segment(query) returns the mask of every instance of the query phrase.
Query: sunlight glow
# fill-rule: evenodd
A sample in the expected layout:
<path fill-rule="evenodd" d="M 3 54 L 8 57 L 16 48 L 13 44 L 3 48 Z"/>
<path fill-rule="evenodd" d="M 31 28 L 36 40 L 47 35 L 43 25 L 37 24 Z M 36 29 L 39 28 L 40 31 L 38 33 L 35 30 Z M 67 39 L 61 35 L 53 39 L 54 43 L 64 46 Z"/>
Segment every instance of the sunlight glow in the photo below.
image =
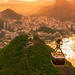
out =
<path fill-rule="evenodd" d="M 36 0 L 18 0 L 21 1 L 29 1 L 27 2 L 38 1 Z"/>
<path fill-rule="evenodd" d="M 43 1 L 41 0 L 18 0 L 21 1 L 26 1 L 30 2 L 35 1 Z M 51 0 L 43 0 L 46 1 L 53 1 Z"/>
<path fill-rule="evenodd" d="M 3 0 L 6 2 L 8 2 L 8 0 Z"/>
<path fill-rule="evenodd" d="M 73 48 L 74 50 L 73 45 L 74 43 L 72 39 L 68 38 L 64 38 L 63 41 L 62 50 L 65 55 L 66 58 L 73 58 L 74 55 Z"/>

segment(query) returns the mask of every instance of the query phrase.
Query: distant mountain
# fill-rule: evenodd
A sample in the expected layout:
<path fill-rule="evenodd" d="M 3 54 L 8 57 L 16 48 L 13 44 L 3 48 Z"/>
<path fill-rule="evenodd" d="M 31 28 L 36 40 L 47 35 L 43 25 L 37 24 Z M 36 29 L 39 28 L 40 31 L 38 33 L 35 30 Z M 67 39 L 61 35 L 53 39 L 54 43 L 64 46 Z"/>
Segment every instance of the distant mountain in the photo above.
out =
<path fill-rule="evenodd" d="M 52 10 L 52 11 L 51 15 L 57 17 L 58 18 L 65 19 L 69 20 L 67 19 L 71 19 L 75 18 L 75 13 L 74 15 L 75 12 L 73 6 L 66 0 L 56 0 L 56 2 Z"/>
<path fill-rule="evenodd" d="M 17 13 L 11 9 L 7 9 L 5 10 L 1 12 L 0 11 L 0 16 L 1 18 L 10 19 L 21 19 L 22 15 Z"/>
<path fill-rule="evenodd" d="M 66 20 L 73 19 L 75 18 L 75 7 L 74 6 L 70 4 L 71 3 L 66 0 L 56 0 L 55 4 L 51 6 L 50 5 L 46 7 L 44 7 L 41 9 L 42 13 L 41 11 L 39 15 L 51 16 L 55 16 L 54 17 Z M 38 11 L 37 15 L 39 13 Z"/>

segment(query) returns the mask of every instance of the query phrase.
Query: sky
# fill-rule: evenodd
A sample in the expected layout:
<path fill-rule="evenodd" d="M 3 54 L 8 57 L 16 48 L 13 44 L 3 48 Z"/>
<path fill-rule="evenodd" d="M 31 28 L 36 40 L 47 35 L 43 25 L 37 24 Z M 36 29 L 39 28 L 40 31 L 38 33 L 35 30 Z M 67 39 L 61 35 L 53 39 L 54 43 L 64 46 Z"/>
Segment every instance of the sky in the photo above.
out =
<path fill-rule="evenodd" d="M 51 4 L 54 4 L 54 2 L 55 0 L 0 0 L 0 11 L 2 11 L 8 9 L 9 8 L 17 12 L 22 14 L 28 14 L 29 15 L 29 14 L 32 11 L 33 14 L 34 12 L 38 11 L 40 8 L 45 7 Z M 51 2 L 45 2 L 45 1 L 51 1 Z M 70 1 L 75 1 L 75 0 L 70 0 Z M 25 1 L 24 3 L 23 1 Z M 37 9 L 36 11 L 35 9 Z M 34 11 L 32 11 L 33 9 Z M 68 0 L 69 1 L 69 0 Z M 73 2 L 74 3 L 74 2 Z M 19 5 L 18 5 L 19 4 Z"/>
<path fill-rule="evenodd" d="M 53 0 L 0 0 L 0 3 L 10 3 L 21 2 L 25 2 L 23 1 L 27 2 L 31 2 L 35 1 L 33 2 L 38 1 L 55 1 Z M 71 1 L 75 1 L 73 0 L 68 0 Z"/>
<path fill-rule="evenodd" d="M 5 2 L 4 3 L 8 2 L 6 3 L 11 2 L 24 2 L 22 1 L 28 2 L 39 1 L 53 1 L 51 0 L 0 0 L 0 4 L 1 3 Z"/>

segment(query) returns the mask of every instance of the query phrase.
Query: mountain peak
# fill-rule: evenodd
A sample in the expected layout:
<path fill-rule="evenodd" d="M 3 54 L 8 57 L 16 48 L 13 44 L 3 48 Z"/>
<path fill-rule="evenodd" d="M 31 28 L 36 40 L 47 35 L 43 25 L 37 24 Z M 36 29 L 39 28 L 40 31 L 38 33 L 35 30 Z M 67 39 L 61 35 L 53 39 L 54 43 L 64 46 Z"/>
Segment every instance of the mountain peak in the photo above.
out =
<path fill-rule="evenodd" d="M 75 18 L 74 14 L 75 16 L 75 10 L 74 6 L 72 6 L 70 2 L 66 0 L 55 0 L 57 1 L 53 4 L 55 5 L 50 6 L 50 5 L 42 8 L 41 10 L 42 10 L 40 14 L 39 15 L 52 16 L 53 16 L 60 19 L 61 20 L 70 20 Z M 39 13 L 38 11 L 37 14 Z"/>
<path fill-rule="evenodd" d="M 61 6 L 59 7 L 64 6 L 69 6 L 69 8 L 71 4 L 66 0 L 56 0 L 55 5 L 57 6 Z"/>
<path fill-rule="evenodd" d="M 21 19 L 21 16 L 23 16 L 17 13 L 13 10 L 8 8 L 8 9 L 5 10 L 1 12 L 1 14 L 3 18 L 12 19 Z"/>
<path fill-rule="evenodd" d="M 5 9 L 9 11 L 11 10 L 11 11 L 13 10 L 9 8 Z"/>
<path fill-rule="evenodd" d="M 14 12 L 12 9 L 9 8 L 3 11 L 2 10 L 2 14 L 4 12 L 11 12 L 9 11 Z"/>

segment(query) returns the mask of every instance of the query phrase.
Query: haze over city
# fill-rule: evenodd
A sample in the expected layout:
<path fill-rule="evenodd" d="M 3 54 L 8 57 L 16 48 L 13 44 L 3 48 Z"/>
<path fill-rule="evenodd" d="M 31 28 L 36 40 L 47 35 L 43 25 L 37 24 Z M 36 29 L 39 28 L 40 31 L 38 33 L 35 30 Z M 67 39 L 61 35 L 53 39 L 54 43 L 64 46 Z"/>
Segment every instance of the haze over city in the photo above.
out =
<path fill-rule="evenodd" d="M 41 9 L 42 8 L 49 6 L 47 9 L 48 9 L 53 6 L 50 6 L 54 4 L 56 0 L 0 0 L 0 11 L 2 11 L 9 8 L 12 9 L 18 13 L 25 15 L 29 15 L 33 13 L 35 13 Z M 74 2 L 74 0 L 66 0 L 68 1 L 72 4 L 74 5 L 75 0 Z M 74 7 L 74 6 L 73 5 L 73 7 Z M 30 14 L 30 12 L 31 12 L 31 13 Z"/>

